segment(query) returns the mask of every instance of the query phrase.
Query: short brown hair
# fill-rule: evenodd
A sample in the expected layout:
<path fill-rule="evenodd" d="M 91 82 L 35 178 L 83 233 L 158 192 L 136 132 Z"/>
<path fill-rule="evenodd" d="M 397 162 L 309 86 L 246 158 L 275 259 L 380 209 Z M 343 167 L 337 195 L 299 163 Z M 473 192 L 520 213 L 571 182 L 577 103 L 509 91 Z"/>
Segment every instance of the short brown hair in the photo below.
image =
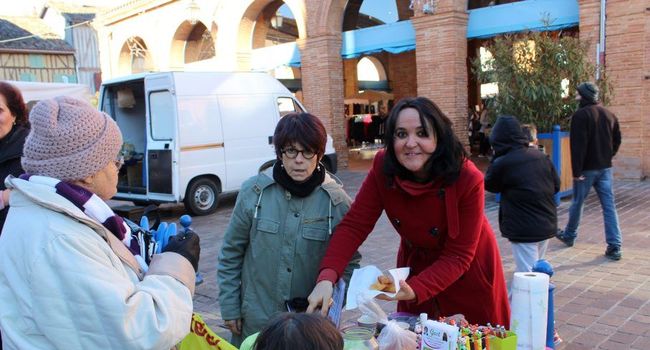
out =
<path fill-rule="evenodd" d="M 0 94 L 5 98 L 7 106 L 9 109 L 12 115 L 16 117 L 16 124 L 26 126 L 28 125 L 27 110 L 23 97 L 19 89 L 13 85 L 4 81 L 0 81 Z"/>
<path fill-rule="evenodd" d="M 344 346 L 343 339 L 340 333 L 333 324 L 327 319 L 317 314 L 295 313 L 282 313 L 274 318 L 259 334 L 255 342 L 254 349 L 259 350 L 294 349 L 333 350 L 342 350 Z"/>
<path fill-rule="evenodd" d="M 280 159 L 282 155 L 282 148 L 293 143 L 298 143 L 306 149 L 315 152 L 320 160 L 324 154 L 327 140 L 327 134 L 325 128 L 320 119 L 313 115 L 308 113 L 290 113 L 281 118 L 277 125 L 274 133 L 273 140 L 277 157 Z"/>

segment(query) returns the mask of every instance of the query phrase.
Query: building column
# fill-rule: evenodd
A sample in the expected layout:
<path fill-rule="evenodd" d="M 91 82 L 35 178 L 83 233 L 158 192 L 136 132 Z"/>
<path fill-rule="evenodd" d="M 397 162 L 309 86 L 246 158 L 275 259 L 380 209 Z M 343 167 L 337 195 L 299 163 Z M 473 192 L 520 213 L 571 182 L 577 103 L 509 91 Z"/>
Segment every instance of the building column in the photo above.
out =
<path fill-rule="evenodd" d="M 463 144 L 468 144 L 467 135 L 468 86 L 467 49 L 467 31 L 468 15 L 460 1 L 441 1 L 435 13 L 431 15 L 424 15 L 416 10 L 416 14 L 412 21 L 416 35 L 417 92 L 419 96 L 427 97 L 435 102 L 453 123 L 453 129 Z"/>
<path fill-rule="evenodd" d="M 616 178 L 639 179 L 650 175 L 650 145 L 647 139 L 650 132 L 649 119 L 645 111 L 650 110 L 650 95 L 647 90 L 650 88 L 649 63 L 646 53 L 649 47 L 650 29 L 648 19 L 647 0 L 630 0 L 624 5 L 618 2 L 608 1 L 606 6 L 605 43 L 605 54 L 601 56 L 605 63 L 605 69 L 609 82 L 614 88 L 613 98 L 607 107 L 618 116 L 622 135 L 622 144 L 614 160 L 614 171 Z M 593 64 L 596 60 L 596 45 L 599 41 L 600 21 L 600 0 L 579 0 L 580 39 L 588 44 L 589 59 Z"/>
<path fill-rule="evenodd" d="M 345 131 L 343 65 L 340 53 L 342 42 L 341 34 L 326 34 L 297 40 L 301 53 L 302 84 L 304 103 L 309 112 L 320 118 L 334 142 L 334 147 L 338 156 L 338 165 L 341 169 L 348 166 L 348 152 L 345 137 Z"/>

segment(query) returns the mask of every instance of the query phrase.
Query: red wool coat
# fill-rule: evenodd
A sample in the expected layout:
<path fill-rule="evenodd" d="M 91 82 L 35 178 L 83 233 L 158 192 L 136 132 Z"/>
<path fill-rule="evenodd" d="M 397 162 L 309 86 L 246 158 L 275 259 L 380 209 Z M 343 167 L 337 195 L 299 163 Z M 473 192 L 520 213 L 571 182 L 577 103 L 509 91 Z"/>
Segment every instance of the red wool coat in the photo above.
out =
<path fill-rule="evenodd" d="M 337 227 L 321 265 L 321 269 L 333 269 L 340 276 L 353 254 L 369 235 L 383 210 L 401 238 L 397 259 L 397 267 L 411 267 L 411 273 L 407 281 L 417 296 L 416 301 L 398 302 L 398 310 L 417 314 L 425 311 L 430 318 L 462 313 L 470 323 L 509 325 L 510 310 L 501 259 L 495 236 L 484 213 L 484 194 L 483 175 L 470 160 L 464 163 L 459 179 L 452 185 L 442 189 L 434 183 L 425 185 L 398 179 L 390 188 L 382 171 L 384 152 L 379 152 L 349 211 Z"/>

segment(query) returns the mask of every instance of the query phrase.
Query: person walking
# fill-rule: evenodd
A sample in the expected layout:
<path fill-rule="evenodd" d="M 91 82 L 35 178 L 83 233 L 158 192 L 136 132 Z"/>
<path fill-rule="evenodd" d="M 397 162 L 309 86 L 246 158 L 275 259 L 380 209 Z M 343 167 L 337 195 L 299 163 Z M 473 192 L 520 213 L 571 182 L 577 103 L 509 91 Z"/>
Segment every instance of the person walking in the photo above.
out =
<path fill-rule="evenodd" d="M 573 177 L 573 199 L 569 211 L 569 219 L 564 230 L 558 231 L 556 237 L 566 245 L 572 247 L 577 237 L 577 233 L 584 206 L 584 202 L 591 188 L 594 187 L 599 198 L 602 209 L 607 247 L 605 253 L 606 257 L 613 260 L 620 260 L 622 256 L 621 248 L 622 244 L 622 236 L 615 204 L 613 190 L 612 158 L 616 155 L 621 143 L 621 135 L 618 120 L 613 113 L 598 103 L 599 97 L 599 91 L 597 86 L 590 82 L 585 82 L 578 85 L 576 98 L 579 102 L 579 108 L 573 115 L 571 120 L 570 139 Z"/>
<path fill-rule="evenodd" d="M 515 272 L 531 272 L 534 264 L 545 255 L 549 239 L 556 235 L 557 227 L 557 213 L 554 195 L 560 188 L 560 180 L 550 159 L 534 145 L 535 140 L 531 140 L 526 136 L 515 116 L 500 116 L 496 122 L 490 137 L 490 142 L 495 153 L 494 157 L 485 175 L 485 187 L 488 191 L 501 194 L 499 213 L 499 227 L 502 235 L 510 241 L 516 267 Z"/>

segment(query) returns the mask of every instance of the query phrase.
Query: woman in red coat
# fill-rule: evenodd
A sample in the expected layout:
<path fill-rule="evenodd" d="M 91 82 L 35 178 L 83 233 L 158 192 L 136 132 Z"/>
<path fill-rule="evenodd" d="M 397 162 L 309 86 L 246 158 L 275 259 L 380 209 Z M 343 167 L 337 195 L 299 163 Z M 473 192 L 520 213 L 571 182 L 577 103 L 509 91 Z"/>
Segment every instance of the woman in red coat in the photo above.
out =
<path fill-rule="evenodd" d="M 418 314 L 425 311 L 430 317 L 447 316 L 460 313 L 471 323 L 509 325 L 510 312 L 501 259 L 495 236 L 484 213 L 484 194 L 483 175 L 466 156 L 463 146 L 453 132 L 450 121 L 431 100 L 421 97 L 401 99 L 393 109 L 386 123 L 386 150 L 377 154 L 372 167 L 362 185 L 350 210 L 339 224 L 322 261 L 317 284 L 309 297 L 309 312 L 320 306 L 324 315 L 332 293 L 334 283 L 340 276 L 353 254 L 369 235 L 383 210 L 401 238 L 396 267 L 411 267 L 411 275 L 406 281 L 400 281 L 401 289 L 393 299 L 398 301 L 398 310 Z"/>

